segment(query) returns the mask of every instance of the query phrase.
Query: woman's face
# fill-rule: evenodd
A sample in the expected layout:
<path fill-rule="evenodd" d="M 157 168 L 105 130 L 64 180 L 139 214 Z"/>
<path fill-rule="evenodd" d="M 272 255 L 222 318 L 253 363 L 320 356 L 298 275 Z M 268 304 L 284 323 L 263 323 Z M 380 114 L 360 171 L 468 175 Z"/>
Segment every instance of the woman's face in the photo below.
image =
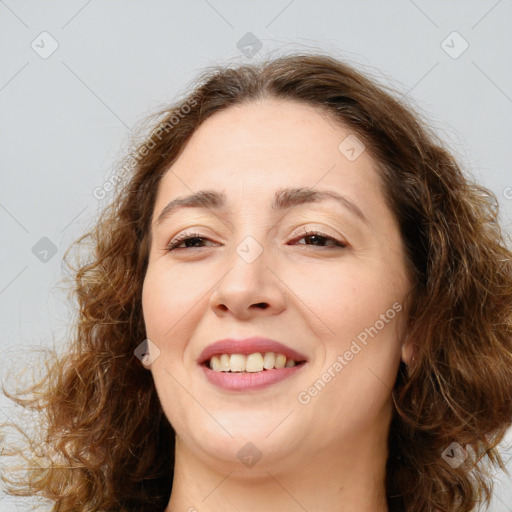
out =
<path fill-rule="evenodd" d="M 160 182 L 152 222 L 152 244 L 143 290 L 143 312 L 148 337 L 158 349 L 150 366 L 162 407 L 178 435 L 180 449 L 220 469 L 249 470 L 257 460 L 257 468 L 286 467 L 325 453 L 356 453 L 384 440 L 391 416 L 391 394 L 402 352 L 400 327 L 404 320 L 403 302 L 410 285 L 406 275 L 404 253 L 396 221 L 387 206 L 372 158 L 348 130 L 329 120 L 312 107 L 290 101 L 264 100 L 222 111 L 204 122 Z M 181 207 L 156 222 L 169 202 L 201 191 L 211 191 L 210 200 Z M 284 345 L 249 343 L 245 338 L 268 338 Z M 289 192 L 300 187 L 319 195 L 314 202 L 312 194 Z M 192 239 L 167 247 L 185 233 Z M 211 348 L 212 343 L 229 338 L 236 341 Z M 287 363 L 291 358 L 297 365 L 276 369 Z M 212 353 L 219 357 L 209 364 Z M 213 201 L 218 194 L 224 201 Z"/>

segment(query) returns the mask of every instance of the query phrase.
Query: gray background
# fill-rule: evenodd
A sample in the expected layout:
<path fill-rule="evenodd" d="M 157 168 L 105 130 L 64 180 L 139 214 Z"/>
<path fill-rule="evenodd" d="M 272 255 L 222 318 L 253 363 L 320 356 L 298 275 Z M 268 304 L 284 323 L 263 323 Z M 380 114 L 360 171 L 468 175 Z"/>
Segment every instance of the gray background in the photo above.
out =
<path fill-rule="evenodd" d="M 292 0 L 248 2 L 193 0 L 188 2 L 99 0 L 0 1 L 0 44 L 2 63 L 0 74 L 0 156 L 1 160 L 0 219 L 2 234 L 0 277 L 0 316 L 2 324 L 0 347 L 0 368 L 5 381 L 12 383 L 7 371 L 17 368 L 31 369 L 36 348 L 62 343 L 72 322 L 72 310 L 58 282 L 62 277 L 62 256 L 73 240 L 93 223 L 94 217 L 110 198 L 96 199 L 92 190 L 103 186 L 127 147 L 131 130 L 148 114 L 183 92 L 201 69 L 212 64 L 252 62 L 266 55 L 301 50 L 322 50 L 370 72 L 378 80 L 395 86 L 447 142 L 467 171 L 497 194 L 502 206 L 502 223 L 510 233 L 512 224 L 512 174 L 510 170 L 512 130 L 512 0 L 444 1 L 409 0 L 348 2 Z M 501 474 L 498 494 L 490 510 L 496 512 L 512 511 L 512 479 Z M 250 31 L 263 45 L 254 55 L 243 53 L 236 44 Z M 28 510 L 28 502 L 13 503 L 9 497 L 0 498 L 0 511 Z M 15 416 L 11 405 L 2 400 L 1 420 Z M 512 450 L 503 451 L 505 461 L 510 461 Z"/>

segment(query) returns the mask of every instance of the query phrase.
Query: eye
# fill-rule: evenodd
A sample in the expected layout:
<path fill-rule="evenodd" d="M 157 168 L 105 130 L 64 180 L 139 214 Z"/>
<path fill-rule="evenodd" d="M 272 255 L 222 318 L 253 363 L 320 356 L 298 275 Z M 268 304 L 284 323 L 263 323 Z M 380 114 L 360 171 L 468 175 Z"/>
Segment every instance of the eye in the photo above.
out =
<path fill-rule="evenodd" d="M 184 233 L 171 241 L 167 246 L 167 251 L 170 252 L 176 250 L 200 248 L 205 246 L 196 245 L 208 240 L 210 239 L 204 237 L 199 233 Z M 297 245 L 309 245 L 323 247 L 330 247 L 323 244 L 329 243 L 331 248 L 346 248 L 348 245 L 324 233 L 317 231 L 305 231 L 304 233 L 300 238 L 294 240 L 309 240 L 311 243 L 301 243 Z M 178 247 L 184 243 L 186 247 Z"/>
<path fill-rule="evenodd" d="M 173 240 L 171 240 L 167 246 L 167 251 L 172 251 L 178 249 L 200 248 L 201 247 L 194 244 L 203 240 L 209 240 L 198 233 L 184 233 Z M 185 247 L 178 247 L 184 243 L 185 243 Z M 193 247 L 187 242 L 192 241 Z"/>
<path fill-rule="evenodd" d="M 335 248 L 336 247 L 345 248 L 349 246 L 345 243 L 340 241 L 324 233 L 317 231 L 305 231 L 305 232 L 302 237 L 295 240 L 310 240 L 311 243 L 307 243 L 299 244 L 297 245 L 303 245 L 324 246 L 320 245 L 326 242 L 330 242 L 330 246 Z"/>

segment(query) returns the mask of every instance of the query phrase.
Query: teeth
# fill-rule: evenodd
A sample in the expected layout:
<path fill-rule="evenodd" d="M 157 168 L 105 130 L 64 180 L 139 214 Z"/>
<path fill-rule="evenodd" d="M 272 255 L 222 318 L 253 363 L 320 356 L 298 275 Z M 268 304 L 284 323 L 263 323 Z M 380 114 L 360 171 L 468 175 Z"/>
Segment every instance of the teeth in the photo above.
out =
<path fill-rule="evenodd" d="M 259 353 L 253 353 L 248 356 L 246 360 L 246 369 L 245 367 L 246 372 L 256 372 L 263 371 L 263 356 Z"/>
<path fill-rule="evenodd" d="M 263 361 L 263 366 L 266 370 L 271 369 L 275 367 L 275 361 L 276 357 L 274 353 L 270 352 L 266 352 L 264 356 Z"/>
<path fill-rule="evenodd" d="M 242 372 L 246 370 L 246 356 L 241 354 L 231 354 L 230 359 L 230 370 L 233 372 Z"/>
<path fill-rule="evenodd" d="M 284 368 L 286 363 L 286 356 L 285 356 L 282 354 L 276 354 L 275 367 L 276 368 L 281 369 L 279 368 Z"/>
<path fill-rule="evenodd" d="M 220 371 L 229 371 L 230 369 L 230 356 L 227 354 L 222 354 L 220 357 Z"/>
<path fill-rule="evenodd" d="M 287 359 L 285 355 L 270 352 L 263 353 L 254 353 L 249 355 L 237 354 L 221 354 L 212 356 L 209 362 L 210 369 L 217 372 L 242 372 L 253 373 L 265 370 L 277 369 L 294 367 L 297 363 L 292 359 Z"/>
<path fill-rule="evenodd" d="M 210 366 L 212 370 L 217 371 L 221 371 L 220 358 L 217 356 L 213 356 L 210 361 Z"/>

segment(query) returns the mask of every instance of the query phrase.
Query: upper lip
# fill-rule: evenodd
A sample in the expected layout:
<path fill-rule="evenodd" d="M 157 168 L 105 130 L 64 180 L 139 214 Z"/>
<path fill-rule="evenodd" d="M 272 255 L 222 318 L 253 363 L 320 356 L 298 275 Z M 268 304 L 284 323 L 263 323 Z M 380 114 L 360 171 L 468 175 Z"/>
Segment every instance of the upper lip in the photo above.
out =
<path fill-rule="evenodd" d="M 264 353 L 267 352 L 272 352 L 285 355 L 287 358 L 292 359 L 296 362 L 306 361 L 307 359 L 304 355 L 289 347 L 277 341 L 271 339 L 260 337 L 253 337 L 244 339 L 221 339 L 207 346 L 201 353 L 198 359 L 199 364 L 203 364 L 215 355 L 226 354 L 242 354 L 247 355 L 258 352 Z"/>

